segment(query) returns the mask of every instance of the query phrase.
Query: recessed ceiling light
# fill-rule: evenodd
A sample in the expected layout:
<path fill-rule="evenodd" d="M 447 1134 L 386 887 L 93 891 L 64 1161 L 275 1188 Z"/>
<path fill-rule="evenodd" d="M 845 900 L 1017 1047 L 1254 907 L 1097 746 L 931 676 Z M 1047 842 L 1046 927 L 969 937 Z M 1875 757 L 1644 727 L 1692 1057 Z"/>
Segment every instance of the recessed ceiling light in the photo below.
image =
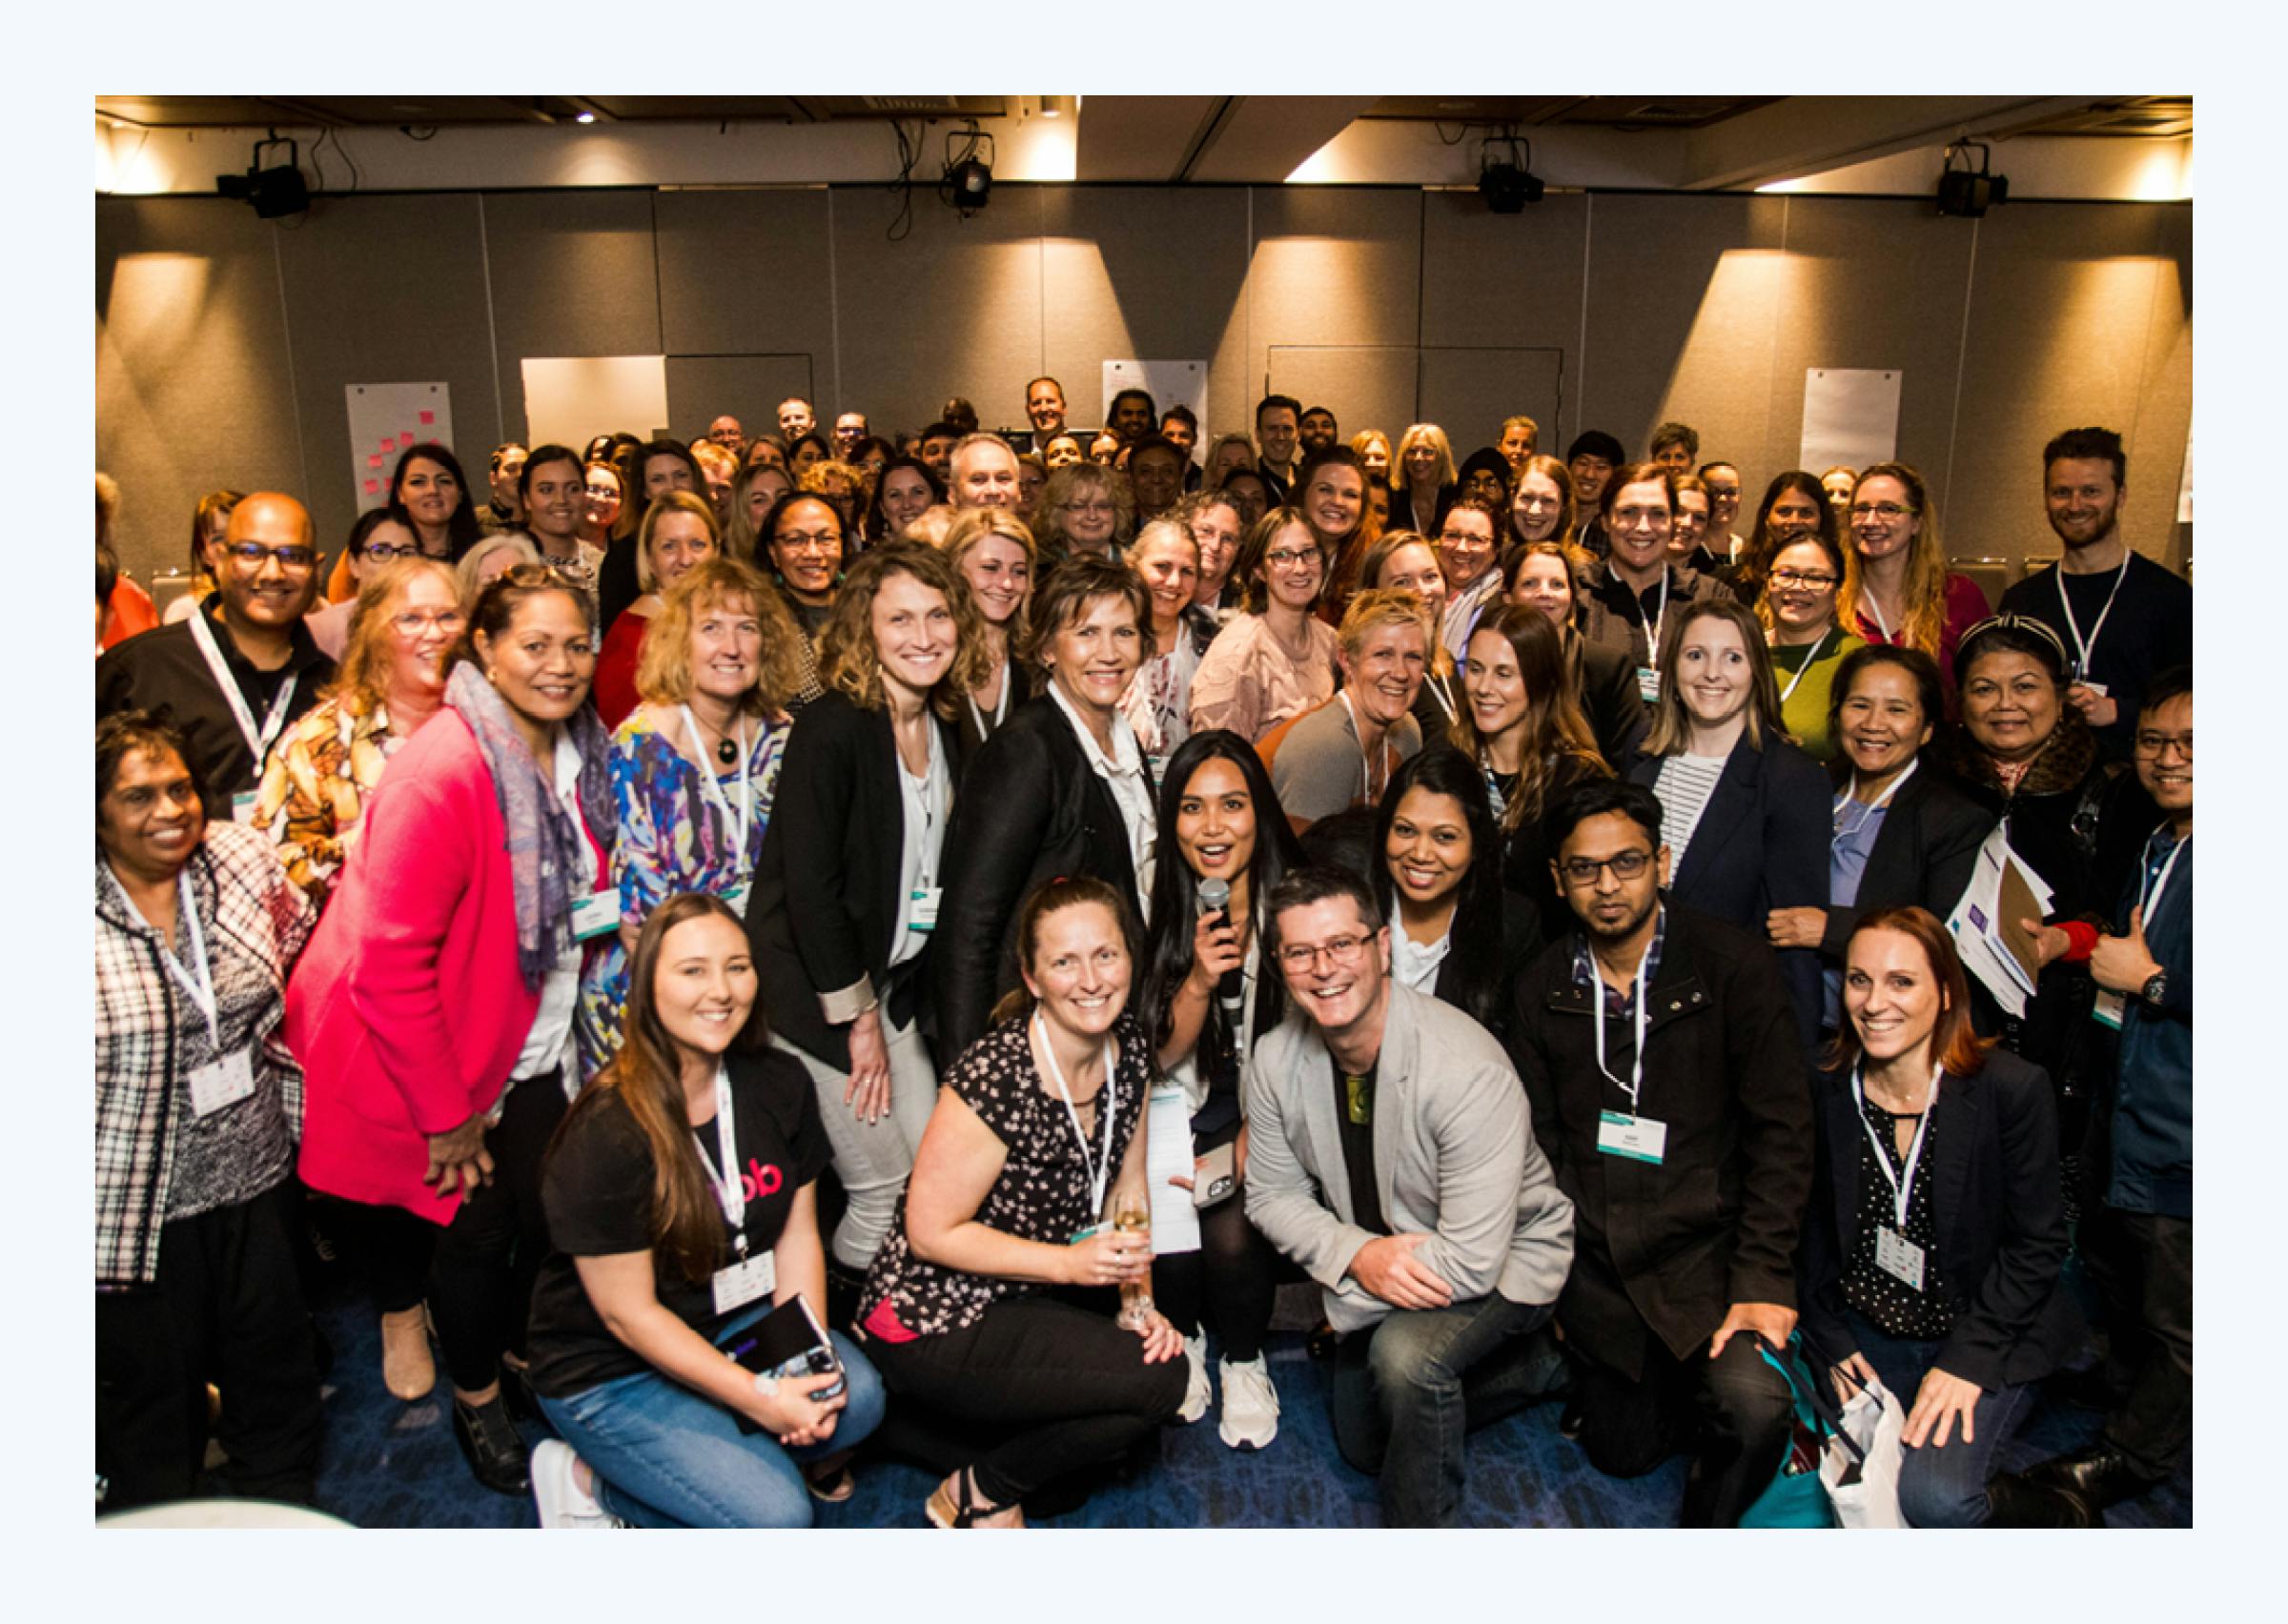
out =
<path fill-rule="evenodd" d="M 576 122 L 583 125 L 595 122 L 596 114 L 591 111 L 582 111 L 576 115 Z"/>

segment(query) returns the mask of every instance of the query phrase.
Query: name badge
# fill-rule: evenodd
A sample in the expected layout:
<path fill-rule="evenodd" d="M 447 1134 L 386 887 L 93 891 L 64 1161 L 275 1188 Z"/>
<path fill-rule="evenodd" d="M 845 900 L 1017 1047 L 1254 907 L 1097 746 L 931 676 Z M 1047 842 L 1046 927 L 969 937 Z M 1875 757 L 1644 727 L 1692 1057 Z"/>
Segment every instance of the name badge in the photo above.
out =
<path fill-rule="evenodd" d="M 237 823 L 251 825 L 256 822 L 258 792 L 252 790 L 237 792 L 232 798 L 232 819 Z"/>
<path fill-rule="evenodd" d="M 1912 1289 L 1921 1290 L 1923 1287 L 1925 1261 L 1924 1248 L 1908 1240 L 1893 1228 L 1878 1227 L 1876 1238 L 1876 1262 L 1879 1269 Z"/>
<path fill-rule="evenodd" d="M 1659 679 L 1657 671 L 1650 667 L 1638 667 L 1637 680 L 1641 699 L 1647 704 L 1657 702 L 1659 696 Z"/>
<path fill-rule="evenodd" d="M 1072 1232 L 1069 1244 L 1079 1245 L 1093 1237 L 1101 1229 L 1102 1225 L 1091 1225 Z"/>
<path fill-rule="evenodd" d="M 621 906 L 617 889 L 590 893 L 574 900 L 572 910 L 572 929 L 576 940 L 583 942 L 618 929 L 621 920 Z"/>
<path fill-rule="evenodd" d="M 1659 1121 L 1608 1110 L 1601 1111 L 1597 1147 L 1601 1152 L 1660 1166 L 1665 1156 L 1665 1124 Z"/>
<path fill-rule="evenodd" d="M 716 1314 L 728 1313 L 770 1294 L 775 1287 L 775 1251 L 767 1251 L 739 1260 L 714 1273 L 712 1280 L 713 1304 Z"/>
<path fill-rule="evenodd" d="M 2126 1000 L 2124 994 L 2101 988 L 2097 992 L 2092 1014 L 2096 1022 L 2115 1031 L 2123 1030 L 2125 1019 Z"/>
<path fill-rule="evenodd" d="M 2102 699 L 2109 697 L 2109 685 L 2083 678 L 2078 684 L 2095 698 Z"/>
<path fill-rule="evenodd" d="M 751 884 L 744 882 L 724 893 L 722 899 L 737 915 L 744 919 L 747 908 Z"/>
<path fill-rule="evenodd" d="M 909 894 L 910 907 L 909 924 L 909 930 L 926 933 L 934 929 L 943 897 L 943 886 L 914 887 Z"/>
<path fill-rule="evenodd" d="M 255 1089 L 252 1050 L 250 1046 L 237 1051 L 191 1073 L 188 1081 L 194 1113 L 205 1117 L 252 1096 Z"/>

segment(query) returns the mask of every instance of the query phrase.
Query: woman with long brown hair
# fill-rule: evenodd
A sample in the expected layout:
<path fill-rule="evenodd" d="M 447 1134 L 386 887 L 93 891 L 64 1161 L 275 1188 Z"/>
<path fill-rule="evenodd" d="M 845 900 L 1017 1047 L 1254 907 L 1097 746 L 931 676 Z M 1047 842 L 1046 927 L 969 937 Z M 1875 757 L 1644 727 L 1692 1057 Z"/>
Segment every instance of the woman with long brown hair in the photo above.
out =
<path fill-rule="evenodd" d="M 1866 641 L 1917 647 L 1936 660 L 1943 675 L 1951 677 L 1954 652 L 1968 629 L 1985 619 L 1991 611 L 1982 589 L 1969 578 L 1949 571 L 1935 504 L 1919 472 L 1899 462 L 1872 464 L 1860 475 L 1848 506 L 1850 535 L 1836 608 L 1841 627 Z"/>
<path fill-rule="evenodd" d="M 847 1499 L 852 1486 L 838 1461 L 880 1421 L 884 1402 L 879 1379 L 855 1343 L 829 1333 L 839 1370 L 788 1376 L 758 1374 L 725 1355 L 759 1319 L 800 1296 L 823 1324 L 826 1307 L 824 1256 L 816 1218 L 816 1181 L 829 1158 L 816 1101 L 800 1066 L 767 1045 L 757 1002 L 757 977 L 741 920 L 720 898 L 689 893 L 669 900 L 647 919 L 632 958 L 625 1040 L 615 1059 L 575 1100 L 548 1146 L 541 1183 L 552 1249 L 535 1286 L 531 1334 L 533 1389 L 560 1438 L 535 1451 L 532 1474 L 542 1527 L 808 1527 L 814 1497 Z"/>

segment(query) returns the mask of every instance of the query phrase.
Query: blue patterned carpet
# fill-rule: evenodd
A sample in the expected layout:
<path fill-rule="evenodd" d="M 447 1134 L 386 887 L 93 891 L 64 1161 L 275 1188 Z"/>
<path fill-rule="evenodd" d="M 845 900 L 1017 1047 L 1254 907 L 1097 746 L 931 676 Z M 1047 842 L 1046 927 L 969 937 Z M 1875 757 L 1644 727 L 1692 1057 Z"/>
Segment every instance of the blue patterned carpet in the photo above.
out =
<path fill-rule="evenodd" d="M 1214 1417 L 1162 1433 L 1159 1462 L 1106 1486 L 1068 1515 L 1033 1518 L 1037 1526 L 1143 1528 L 1375 1527 L 1380 1525 L 1375 1482 L 1342 1463 L 1328 1415 L 1325 1367 L 1307 1356 L 1299 1331 L 1274 1331 L 1268 1352 L 1282 1406 L 1279 1435 L 1269 1450 L 1249 1456 L 1225 1448 L 1216 1435 Z M 493 1494 L 474 1484 L 454 1443 L 442 1392 L 410 1406 L 390 1398 L 380 1386 L 378 1321 L 363 1295 L 345 1288 L 321 1300 L 318 1318 L 337 1353 L 325 1392 L 327 1432 L 318 1486 L 319 1507 L 362 1527 L 534 1527 L 533 1502 Z M 1473 1527 L 1660 1527 L 1674 1524 L 1685 1480 L 1681 1457 L 1644 1478 L 1623 1482 L 1598 1473 L 1556 1430 L 1557 1407 L 1544 1404 L 1479 1431 L 1470 1438 L 1464 1523 Z M 938 1474 L 901 1461 L 861 1458 L 855 1497 L 841 1506 L 819 1506 L 820 1527 L 927 1527 L 921 1509 Z M 2096 1416 L 2046 1401 L 2008 1451 L 2005 1464 L 2016 1468 L 2074 1447 L 2095 1433 Z M 2190 1527 L 2192 1490 L 2189 1465 L 2173 1482 L 2107 1514 L 2113 1526 Z"/>

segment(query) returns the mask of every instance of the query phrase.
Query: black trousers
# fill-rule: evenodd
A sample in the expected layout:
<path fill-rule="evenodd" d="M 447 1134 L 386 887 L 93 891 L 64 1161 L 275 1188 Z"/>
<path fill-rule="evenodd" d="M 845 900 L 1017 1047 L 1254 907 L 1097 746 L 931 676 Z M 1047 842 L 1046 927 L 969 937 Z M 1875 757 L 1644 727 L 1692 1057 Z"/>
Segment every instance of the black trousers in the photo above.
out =
<path fill-rule="evenodd" d="M 2122 1451 L 2142 1475 L 2159 1479 L 2174 1471 L 2193 1432 L 2193 1221 L 2100 1206 L 2082 1230 L 2084 1261 L 2100 1296 L 2112 1332 L 2105 1377 L 2119 1399 L 2104 1427 L 2104 1438 Z"/>
<path fill-rule="evenodd" d="M 1582 1410 L 1581 1444 L 1594 1466 L 1610 1476 L 1643 1476 L 1680 1450 L 1693 1452 L 1680 1522 L 1683 1527 L 1732 1528 L 1774 1478 L 1789 1437 L 1794 1403 L 1786 1379 L 1759 1354 L 1756 1335 L 1736 1333 L 1713 1361 L 1701 1350 L 1679 1362 L 1658 1339 L 1650 1336 L 1638 1380 L 1575 1352 L 1575 1397 Z"/>
<path fill-rule="evenodd" d="M 228 1478 L 235 1494 L 307 1504 L 312 1498 L 320 1443 L 321 1412 L 311 1324 L 298 1281 L 294 1226 L 299 1220 L 299 1196 L 290 1179 L 245 1203 L 165 1224 L 162 1229 L 156 1280 L 150 1286 L 96 1294 L 96 1471 L 111 1481 L 104 1511 L 187 1498 L 195 1491 L 208 1435 L 207 1384 L 218 1386 L 222 1408 L 216 1433 L 229 1456 Z"/>
<path fill-rule="evenodd" d="M 1258 1358 L 1275 1305 L 1279 1254 L 1246 1217 L 1243 1182 L 1228 1198 L 1199 1212 L 1201 1248 L 1156 1258 L 1152 1266 L 1154 1304 L 1187 1338 L 1199 1333 L 1204 1309 L 1221 1338 L 1224 1358 L 1242 1364 Z M 1236 1121 L 1224 1132 L 1201 1137 L 1195 1147 L 1201 1154 L 1236 1140 L 1239 1126 Z"/>
<path fill-rule="evenodd" d="M 974 1326 L 898 1344 L 869 1337 L 865 1349 L 893 1394 L 964 1422 L 1006 1424 L 1011 1430 L 973 1464 L 977 1492 L 998 1506 L 1020 1502 L 1035 1490 L 1078 1470 L 1113 1459 L 1170 1418 L 1182 1405 L 1188 1382 L 1182 1356 L 1148 1366 L 1142 1359 L 1142 1339 L 1106 1315 L 1053 1297 L 1034 1295 L 995 1303 Z"/>
<path fill-rule="evenodd" d="M 489 1130 L 484 1143 L 495 1163 L 494 1180 L 464 1200 L 454 1220 L 438 1234 L 430 1275 L 430 1301 L 440 1349 L 453 1385 L 463 1391 L 480 1391 L 497 1379 L 502 1351 L 523 1358 L 533 1286 L 550 1247 L 541 1199 L 541 1167 L 546 1145 L 568 1106 L 557 1074 L 519 1080 L 509 1092 L 500 1122 Z"/>

